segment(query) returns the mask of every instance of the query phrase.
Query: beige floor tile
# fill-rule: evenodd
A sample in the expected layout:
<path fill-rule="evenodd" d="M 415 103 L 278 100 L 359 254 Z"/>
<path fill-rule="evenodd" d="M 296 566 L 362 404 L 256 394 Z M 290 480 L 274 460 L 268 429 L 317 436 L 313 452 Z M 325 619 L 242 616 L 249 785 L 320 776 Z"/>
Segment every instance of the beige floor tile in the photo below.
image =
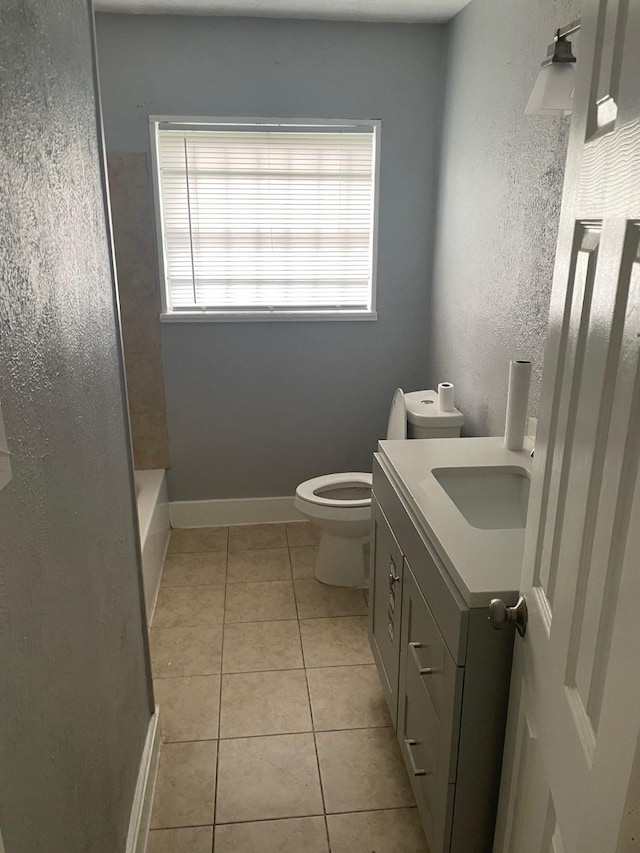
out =
<path fill-rule="evenodd" d="M 170 554 L 182 552 L 213 551 L 227 551 L 228 528 L 224 527 L 215 528 L 174 529 L 171 534 L 168 550 Z"/>
<path fill-rule="evenodd" d="M 368 641 L 368 618 L 363 615 L 353 617 L 344 617 L 300 620 L 300 629 L 306 667 L 336 666 L 373 663 L 373 658 Z"/>
<path fill-rule="evenodd" d="M 323 789 L 327 813 L 404 807 L 413 806 L 415 803 L 394 730 L 390 728 L 372 728 L 317 733 L 316 738 Z"/>
<path fill-rule="evenodd" d="M 224 612 L 225 586 L 184 586 L 180 587 L 162 586 L 159 591 L 151 627 L 190 627 L 204 625 L 215 625 L 223 623 Z"/>
<path fill-rule="evenodd" d="M 207 675 L 219 673 L 221 668 L 222 636 L 222 625 L 213 627 L 195 627 L 153 628 L 150 633 L 150 639 L 152 670 L 154 678 L 181 677 L 195 675 Z"/>
<path fill-rule="evenodd" d="M 218 735 L 218 725 L 220 690 L 220 677 L 216 675 L 210 676 L 193 676 L 189 677 L 156 679 L 154 683 L 155 700 L 160 705 L 160 721 L 165 742 L 215 739 Z"/>
<path fill-rule="evenodd" d="M 226 579 L 226 551 L 215 551 L 213 552 L 199 552 L 168 554 L 165 560 L 162 576 L 162 586 L 171 586 L 214 585 L 224 584 Z"/>
<path fill-rule="evenodd" d="M 219 742 L 219 752 L 216 823 L 244 822 L 267 819 L 323 814 L 323 804 L 317 768 L 314 740 L 312 734 L 291 734 L 273 736 L 223 740 Z"/>
<path fill-rule="evenodd" d="M 284 525 L 280 524 L 259 524 L 255 525 L 241 525 L 229 527 L 229 551 L 253 549 L 278 548 L 287 547 L 287 542 Z"/>
<path fill-rule="evenodd" d="M 223 670 L 224 673 L 291 669 L 302 668 L 303 662 L 298 621 L 274 621 L 267 622 L 227 624 L 224 630 Z"/>
<path fill-rule="evenodd" d="M 293 547 L 289 549 L 293 578 L 313 578 L 315 570 L 315 563 L 318 551 L 317 546 L 310 546 L 306 547 Z"/>
<path fill-rule="evenodd" d="M 220 825 L 215 828 L 215 853 L 328 853 L 328 847 L 324 817 L 298 818 Z"/>
<path fill-rule="evenodd" d="M 294 581 L 296 601 L 299 618 L 335 617 L 365 615 L 367 611 L 367 607 L 362 590 L 327 585 L 312 579 L 298 579 Z"/>
<path fill-rule="evenodd" d="M 158 774 L 151 819 L 151 828 L 164 828 L 213 824 L 217 741 L 200 741 L 198 742 L 164 744 L 161 749 Z"/>
<path fill-rule="evenodd" d="M 332 853 L 404 853 L 429 853 L 429 849 L 422 829 L 416 807 L 390 810 L 328 815 L 327 820 Z"/>
<path fill-rule="evenodd" d="M 152 830 L 149 834 L 147 848 L 147 853 L 211 853 L 213 842 L 213 826 L 201 826 L 176 829 L 158 830 Z"/>
<path fill-rule="evenodd" d="M 228 674 L 223 676 L 220 727 L 220 738 L 226 738 L 304 732 L 312 731 L 307 685 L 304 670 Z"/>
<path fill-rule="evenodd" d="M 297 618 L 292 581 L 273 581 L 236 584 L 230 584 L 227 588 L 227 592 L 225 608 L 225 623 L 285 620 Z"/>
<path fill-rule="evenodd" d="M 286 532 L 288 543 L 290 547 L 317 546 L 320 540 L 320 530 L 318 526 L 308 522 L 294 522 L 286 524 Z"/>
<path fill-rule="evenodd" d="M 255 549 L 230 553 L 228 564 L 227 583 L 292 580 L 288 549 L 273 548 L 271 549 Z"/>
<path fill-rule="evenodd" d="M 307 676 L 315 731 L 325 730 L 391 726 L 391 721 L 376 666 L 370 665 L 308 669 Z"/>

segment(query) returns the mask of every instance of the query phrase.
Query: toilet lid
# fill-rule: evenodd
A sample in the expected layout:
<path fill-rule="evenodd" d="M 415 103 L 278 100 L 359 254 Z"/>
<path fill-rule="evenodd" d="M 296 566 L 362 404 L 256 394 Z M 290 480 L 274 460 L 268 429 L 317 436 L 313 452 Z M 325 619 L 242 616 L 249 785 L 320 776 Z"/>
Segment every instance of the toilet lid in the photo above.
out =
<path fill-rule="evenodd" d="M 391 405 L 386 436 L 387 440 L 403 440 L 407 438 L 407 423 L 405 403 L 403 390 L 398 387 L 394 393 Z"/>
<path fill-rule="evenodd" d="M 372 474 L 359 472 L 347 472 L 349 473 L 332 474 L 321 476 L 304 482 L 297 487 L 296 492 L 297 497 L 312 504 L 329 507 L 363 507 L 370 506 L 371 502 L 370 490 L 372 486 Z M 336 494 L 351 488 L 367 490 L 367 496 L 355 500 L 338 497 L 329 497 L 334 490 Z"/>

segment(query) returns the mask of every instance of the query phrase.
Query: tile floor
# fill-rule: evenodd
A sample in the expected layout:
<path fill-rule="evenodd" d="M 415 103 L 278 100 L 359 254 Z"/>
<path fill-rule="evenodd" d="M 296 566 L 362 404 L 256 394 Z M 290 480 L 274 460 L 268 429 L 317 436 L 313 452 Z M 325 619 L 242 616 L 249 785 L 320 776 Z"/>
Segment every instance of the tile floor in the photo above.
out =
<path fill-rule="evenodd" d="M 314 853 L 426 853 L 427 847 L 368 644 L 366 602 L 362 591 L 326 587 L 312 577 L 318 535 L 310 523 L 283 524 L 173 531 L 150 634 L 156 701 L 160 705 L 163 737 L 148 853 Z"/>

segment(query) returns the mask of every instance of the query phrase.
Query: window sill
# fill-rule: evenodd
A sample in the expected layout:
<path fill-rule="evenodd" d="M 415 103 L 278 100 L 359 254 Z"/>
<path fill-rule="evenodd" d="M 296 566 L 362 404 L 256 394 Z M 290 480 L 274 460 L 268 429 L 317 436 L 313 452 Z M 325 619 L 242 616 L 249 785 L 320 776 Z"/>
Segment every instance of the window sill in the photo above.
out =
<path fill-rule="evenodd" d="M 302 322 L 351 321 L 376 321 L 378 316 L 376 311 L 368 311 L 284 312 L 212 312 L 188 312 L 164 313 L 160 314 L 160 322 L 165 323 L 207 323 L 250 322 Z"/>

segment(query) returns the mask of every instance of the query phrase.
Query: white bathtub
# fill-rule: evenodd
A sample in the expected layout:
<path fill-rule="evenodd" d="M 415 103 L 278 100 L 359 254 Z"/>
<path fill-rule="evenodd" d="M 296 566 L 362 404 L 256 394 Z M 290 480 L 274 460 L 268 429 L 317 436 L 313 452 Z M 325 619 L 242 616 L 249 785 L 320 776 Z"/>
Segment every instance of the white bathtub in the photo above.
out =
<path fill-rule="evenodd" d="M 170 533 L 169 509 L 166 479 L 166 472 L 162 469 L 135 471 L 135 477 L 137 504 L 142 553 L 143 580 L 147 621 L 150 624 L 157 595 L 164 560 Z"/>

